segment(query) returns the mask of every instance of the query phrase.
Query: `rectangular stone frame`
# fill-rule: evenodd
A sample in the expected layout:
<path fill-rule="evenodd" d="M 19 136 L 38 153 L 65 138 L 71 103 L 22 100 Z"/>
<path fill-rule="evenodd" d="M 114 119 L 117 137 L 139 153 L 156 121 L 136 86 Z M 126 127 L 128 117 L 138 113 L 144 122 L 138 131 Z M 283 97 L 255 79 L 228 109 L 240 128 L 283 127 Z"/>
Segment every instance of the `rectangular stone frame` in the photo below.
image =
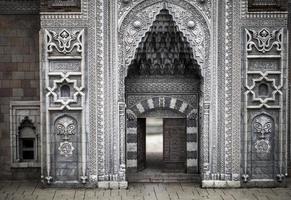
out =
<path fill-rule="evenodd" d="M 41 167 L 41 156 L 40 152 L 41 146 L 40 123 L 40 102 L 38 101 L 11 101 L 10 104 L 10 136 L 11 158 L 11 167 L 16 168 Z M 34 118 L 33 122 L 36 129 L 38 133 L 37 137 L 38 137 L 36 149 L 36 153 L 37 157 L 35 161 L 27 162 L 21 162 L 17 161 L 18 155 L 18 147 L 19 145 L 17 140 L 16 142 L 16 138 L 15 136 L 18 131 L 18 127 L 20 126 L 21 121 L 19 117 L 23 116 L 24 115 L 19 116 L 21 112 L 25 112 L 29 119 Z"/>

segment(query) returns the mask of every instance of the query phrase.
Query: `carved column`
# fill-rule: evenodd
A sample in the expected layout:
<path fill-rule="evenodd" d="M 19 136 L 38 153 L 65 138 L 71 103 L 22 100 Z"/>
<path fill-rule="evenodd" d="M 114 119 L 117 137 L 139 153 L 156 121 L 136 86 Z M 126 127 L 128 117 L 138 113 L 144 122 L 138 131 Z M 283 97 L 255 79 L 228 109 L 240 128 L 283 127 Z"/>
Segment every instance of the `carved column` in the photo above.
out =
<path fill-rule="evenodd" d="M 106 103 L 104 107 L 105 125 L 104 123 L 105 141 L 105 147 L 104 174 L 99 174 L 99 179 L 98 186 L 102 188 L 127 188 L 127 183 L 125 180 L 125 130 L 125 104 L 124 99 L 118 99 L 120 83 L 120 77 L 124 78 L 122 73 L 120 74 L 118 63 L 118 37 L 117 33 L 118 25 L 118 15 L 117 2 L 107 0 L 104 4 L 104 25 L 105 29 L 104 44 L 105 42 L 104 51 L 104 70 L 105 82 L 104 91 L 104 99 Z"/>

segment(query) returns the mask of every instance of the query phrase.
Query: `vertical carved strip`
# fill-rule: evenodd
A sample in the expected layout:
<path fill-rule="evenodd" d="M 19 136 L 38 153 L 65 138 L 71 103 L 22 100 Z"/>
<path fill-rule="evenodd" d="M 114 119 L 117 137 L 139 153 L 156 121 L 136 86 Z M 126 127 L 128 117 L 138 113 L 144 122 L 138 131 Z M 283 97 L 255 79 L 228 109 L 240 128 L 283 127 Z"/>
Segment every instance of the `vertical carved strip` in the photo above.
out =
<path fill-rule="evenodd" d="M 86 125 L 86 119 L 85 112 L 86 106 L 85 101 L 86 101 L 84 92 L 81 96 L 82 100 L 82 105 L 81 118 L 82 122 L 81 133 L 81 139 L 82 163 L 82 173 L 80 178 L 83 184 L 85 184 L 88 179 L 87 172 L 87 150 L 88 142 L 87 144 Z M 85 87 L 85 53 L 82 53 L 81 68 L 81 83 L 82 87 Z M 85 35 L 84 30 L 81 31 L 82 37 L 81 43 L 82 42 L 81 46 L 84 48 L 85 46 Z"/>
<path fill-rule="evenodd" d="M 126 150 L 125 145 L 125 120 L 126 122 L 125 115 L 125 104 L 126 103 L 122 102 L 117 103 L 119 104 L 119 133 L 120 137 L 119 146 L 119 156 L 120 154 L 119 168 L 118 172 L 120 181 L 125 181 L 125 175 L 126 171 L 125 162 L 125 154 Z"/>
<path fill-rule="evenodd" d="M 45 103 L 45 113 L 46 129 L 45 127 L 46 133 L 46 145 L 45 143 L 46 149 L 46 167 L 47 171 L 46 176 L 45 178 L 48 184 L 50 184 L 52 180 L 51 173 L 51 169 L 50 146 L 50 131 L 49 115 L 50 117 L 49 112 L 48 107 L 49 109 L 49 103 L 47 100 L 47 95 L 44 97 L 46 98 Z M 48 51 L 44 50 L 44 71 L 44 78 L 45 82 L 43 87 L 45 88 L 49 85 L 47 77 L 49 66 L 48 60 L 48 56 L 47 52 Z M 43 47 L 46 49 L 46 48 L 48 45 L 47 38 L 49 34 L 46 29 L 44 33 L 45 34 L 44 41 L 45 46 Z"/>
<path fill-rule="evenodd" d="M 233 19 L 233 11 L 232 13 L 233 6 L 233 2 L 228 0 L 227 0 L 225 6 L 225 10 L 226 14 L 225 19 L 225 33 L 226 31 L 225 42 L 226 47 L 225 54 L 225 61 L 226 59 L 225 66 L 225 148 L 225 158 L 224 156 L 225 164 L 225 179 L 227 180 L 231 180 L 232 170 L 232 135 L 232 80 L 232 58 L 233 60 L 232 53 L 232 43 L 233 25 L 232 27 Z"/>
<path fill-rule="evenodd" d="M 209 121 L 210 115 L 209 117 L 210 107 L 210 103 L 204 103 L 203 106 L 203 134 L 201 134 L 201 142 L 203 146 L 203 151 L 201 154 L 203 165 L 202 173 L 203 177 L 203 180 L 210 180 L 210 170 L 211 164 L 209 159 L 211 158 L 209 150 L 209 143 L 208 145 L 209 139 Z"/>

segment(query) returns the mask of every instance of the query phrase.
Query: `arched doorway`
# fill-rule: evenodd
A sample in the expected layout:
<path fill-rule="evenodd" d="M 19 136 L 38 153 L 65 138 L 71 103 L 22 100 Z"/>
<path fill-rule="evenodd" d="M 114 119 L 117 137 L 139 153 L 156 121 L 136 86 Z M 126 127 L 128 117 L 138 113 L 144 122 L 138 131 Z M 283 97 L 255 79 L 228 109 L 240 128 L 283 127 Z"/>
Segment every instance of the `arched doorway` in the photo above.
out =
<path fill-rule="evenodd" d="M 137 173 L 147 169 L 146 143 L 147 127 L 147 122 L 152 117 L 158 118 L 162 122 L 163 148 L 162 163 L 158 172 L 172 172 L 190 174 L 198 174 L 199 170 L 198 163 L 199 106 L 201 77 L 200 72 L 200 67 L 194 58 L 192 48 L 183 34 L 178 28 L 168 10 L 163 8 L 157 16 L 150 29 L 142 39 L 136 51 L 135 56 L 128 68 L 128 74 L 125 80 L 125 89 L 127 109 L 126 132 L 126 150 L 127 170 L 128 174 Z M 166 177 L 161 177 L 164 182 Z"/>

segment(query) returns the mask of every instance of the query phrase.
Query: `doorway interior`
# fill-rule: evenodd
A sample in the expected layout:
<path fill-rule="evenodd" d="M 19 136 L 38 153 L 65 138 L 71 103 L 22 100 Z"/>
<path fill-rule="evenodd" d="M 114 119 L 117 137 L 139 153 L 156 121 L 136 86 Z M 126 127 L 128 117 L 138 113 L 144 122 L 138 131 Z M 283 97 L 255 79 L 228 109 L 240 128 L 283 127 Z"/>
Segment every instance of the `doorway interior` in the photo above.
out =
<path fill-rule="evenodd" d="M 186 171 L 186 123 L 184 118 L 145 118 L 146 124 L 145 129 L 145 154 L 145 166 L 139 168 L 140 171 L 144 171 L 144 173 L 185 173 Z"/>
<path fill-rule="evenodd" d="M 164 143 L 163 138 L 163 119 L 161 118 L 146 118 L 146 135 L 145 139 L 146 143 L 145 148 L 146 154 L 146 158 L 145 169 L 143 169 L 147 171 L 158 172 L 162 172 L 163 164 L 163 147 Z"/>
<path fill-rule="evenodd" d="M 137 171 L 128 175 L 128 181 L 131 182 L 194 182 L 199 179 L 199 175 L 187 172 L 187 150 L 186 118 L 163 118 L 161 117 L 146 117 L 137 119 Z"/>

